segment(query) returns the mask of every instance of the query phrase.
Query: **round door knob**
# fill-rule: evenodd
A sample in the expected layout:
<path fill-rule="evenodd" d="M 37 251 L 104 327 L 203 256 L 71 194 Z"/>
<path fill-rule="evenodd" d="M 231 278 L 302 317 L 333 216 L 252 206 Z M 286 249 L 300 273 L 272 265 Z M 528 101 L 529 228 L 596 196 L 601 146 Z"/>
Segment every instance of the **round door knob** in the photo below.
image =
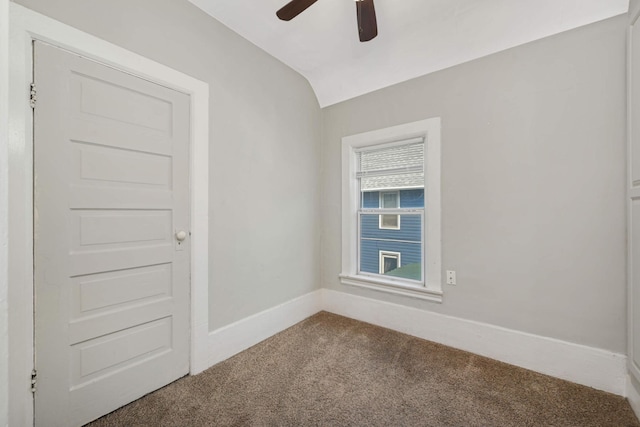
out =
<path fill-rule="evenodd" d="M 178 231 L 176 234 L 176 239 L 179 241 L 184 241 L 187 236 L 187 233 L 184 231 Z"/>

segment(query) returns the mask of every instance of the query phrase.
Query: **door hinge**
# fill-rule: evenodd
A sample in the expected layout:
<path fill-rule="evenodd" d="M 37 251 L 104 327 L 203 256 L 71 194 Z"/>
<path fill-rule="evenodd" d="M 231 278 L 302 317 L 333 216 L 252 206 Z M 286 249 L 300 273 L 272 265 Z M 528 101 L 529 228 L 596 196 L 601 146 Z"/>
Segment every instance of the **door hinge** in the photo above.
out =
<path fill-rule="evenodd" d="M 36 87 L 35 83 L 31 83 L 30 88 L 30 105 L 32 109 L 34 109 L 36 105 L 37 95 Z"/>
<path fill-rule="evenodd" d="M 31 375 L 31 392 L 34 393 L 36 392 L 37 378 L 37 373 L 36 369 L 33 369 Z"/>

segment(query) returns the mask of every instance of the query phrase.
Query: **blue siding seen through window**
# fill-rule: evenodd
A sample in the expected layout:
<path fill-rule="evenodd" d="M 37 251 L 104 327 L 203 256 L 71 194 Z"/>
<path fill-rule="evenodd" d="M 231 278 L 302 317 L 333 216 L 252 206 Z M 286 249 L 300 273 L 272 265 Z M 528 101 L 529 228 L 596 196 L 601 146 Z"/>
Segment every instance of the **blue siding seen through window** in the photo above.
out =
<path fill-rule="evenodd" d="M 375 208 L 379 208 L 379 192 L 375 191 L 371 191 L 373 192 L 362 192 L 362 208 L 371 209 Z"/>
<path fill-rule="evenodd" d="M 413 189 L 411 190 L 400 190 L 400 208 L 425 208 L 424 189 Z"/>
<path fill-rule="evenodd" d="M 405 266 L 410 264 L 421 263 L 422 256 L 420 243 L 393 242 L 376 240 L 368 240 L 362 239 L 360 247 L 361 253 L 361 263 L 360 268 L 362 272 L 366 272 L 379 274 L 379 255 L 380 251 L 388 251 L 401 253 L 401 266 Z"/>
<path fill-rule="evenodd" d="M 380 251 L 400 252 L 401 256 L 401 268 L 410 264 L 422 264 L 422 250 L 421 245 L 423 234 L 420 215 L 412 214 L 401 214 L 400 219 L 400 230 L 386 229 L 379 229 L 379 215 L 373 214 L 362 214 L 361 219 L 360 265 L 360 271 L 378 274 L 380 270 Z M 409 189 L 407 190 L 399 190 L 400 196 L 400 208 L 424 208 L 424 189 Z M 380 208 L 380 191 L 366 191 L 362 193 L 362 209 L 373 209 Z"/>
<path fill-rule="evenodd" d="M 400 229 L 379 229 L 379 215 L 375 214 L 363 214 L 361 217 L 361 238 L 373 239 L 396 240 L 419 242 L 421 241 L 421 219 L 419 214 L 404 214 L 400 215 Z"/>

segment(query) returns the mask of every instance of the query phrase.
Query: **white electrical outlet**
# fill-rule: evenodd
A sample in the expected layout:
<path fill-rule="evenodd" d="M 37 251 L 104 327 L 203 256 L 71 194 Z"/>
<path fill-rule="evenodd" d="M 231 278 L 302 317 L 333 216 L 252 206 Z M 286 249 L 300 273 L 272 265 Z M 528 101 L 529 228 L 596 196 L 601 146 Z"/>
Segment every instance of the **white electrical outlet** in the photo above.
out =
<path fill-rule="evenodd" d="M 446 275 L 447 279 L 446 278 L 446 283 L 450 285 L 456 285 L 456 272 L 451 270 L 447 270 L 449 271 L 446 271 Z"/>

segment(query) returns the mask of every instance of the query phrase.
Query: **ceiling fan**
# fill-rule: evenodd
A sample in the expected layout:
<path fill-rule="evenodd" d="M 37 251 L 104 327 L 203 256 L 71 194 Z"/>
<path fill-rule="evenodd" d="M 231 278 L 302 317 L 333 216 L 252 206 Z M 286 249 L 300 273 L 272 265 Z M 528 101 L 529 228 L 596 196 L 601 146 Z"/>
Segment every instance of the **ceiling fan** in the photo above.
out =
<path fill-rule="evenodd" d="M 366 42 L 376 37 L 378 33 L 377 28 L 377 24 L 373 0 L 355 0 L 356 7 L 359 37 L 361 42 Z M 275 13 L 281 20 L 288 21 L 292 19 L 315 3 L 318 0 L 292 0 Z"/>

